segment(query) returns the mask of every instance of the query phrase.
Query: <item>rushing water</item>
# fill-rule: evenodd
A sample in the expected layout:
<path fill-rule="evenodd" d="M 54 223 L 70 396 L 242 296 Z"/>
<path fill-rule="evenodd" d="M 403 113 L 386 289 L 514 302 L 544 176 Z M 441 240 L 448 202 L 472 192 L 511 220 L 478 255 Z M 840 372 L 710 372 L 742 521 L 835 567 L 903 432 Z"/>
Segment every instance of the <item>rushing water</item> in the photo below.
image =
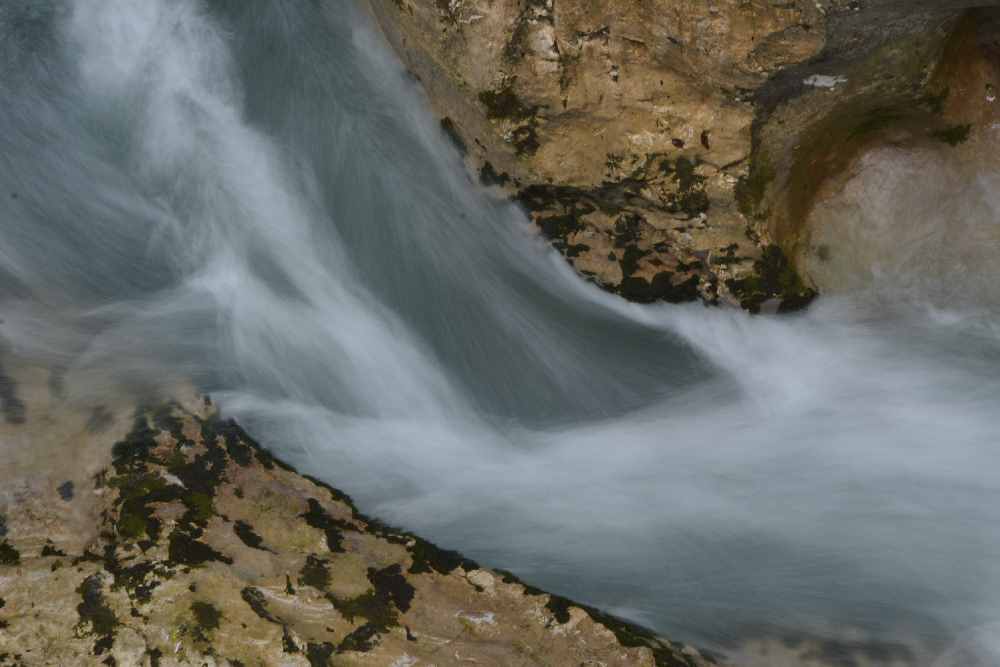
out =
<path fill-rule="evenodd" d="M 10 352 L 57 368 L 103 370 L 108 382 L 69 388 L 90 398 L 117 383 L 138 389 L 190 378 L 289 460 L 354 494 L 366 510 L 564 594 L 611 609 L 673 636 L 732 653 L 750 638 L 814 639 L 865 653 L 872 664 L 1000 665 L 1000 505 L 1000 318 L 974 303 L 932 307 L 912 296 L 904 307 L 888 285 L 818 303 L 804 315 L 770 318 L 699 306 L 633 306 L 585 285 L 536 237 L 518 208 L 490 200 L 469 179 L 418 90 L 374 33 L 365 14 L 348 2 L 145 0 L 5 0 L 0 6 L 0 335 Z M 997 196 L 984 188 L 974 210 L 996 218 Z"/>

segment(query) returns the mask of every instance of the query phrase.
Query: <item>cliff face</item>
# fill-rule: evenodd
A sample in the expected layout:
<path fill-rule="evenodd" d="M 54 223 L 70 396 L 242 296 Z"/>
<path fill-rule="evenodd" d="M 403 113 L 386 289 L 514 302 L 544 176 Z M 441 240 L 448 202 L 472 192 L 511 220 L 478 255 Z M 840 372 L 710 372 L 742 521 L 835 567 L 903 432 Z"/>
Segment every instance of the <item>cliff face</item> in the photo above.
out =
<path fill-rule="evenodd" d="M 520 199 L 542 232 L 582 274 L 634 301 L 727 301 L 754 310 L 764 307 L 794 308 L 808 302 L 814 292 L 795 270 L 793 232 L 803 214 L 794 198 L 808 199 L 825 173 L 803 177 L 800 144 L 836 114 L 854 113 L 907 94 L 916 100 L 934 94 L 926 88 L 947 39 L 967 1 L 911 2 L 832 0 L 715 0 L 624 0 L 572 3 L 549 0 L 371 0 L 371 5 L 388 38 L 413 73 L 422 81 L 444 126 L 484 182 Z"/>
<path fill-rule="evenodd" d="M 8 378 L 7 387 L 22 409 L 0 426 L 0 457 L 5 471 L 0 500 L 0 665 L 347 665 L 584 664 L 696 667 L 710 663 L 698 654 L 598 611 L 523 584 L 511 574 L 487 569 L 411 534 L 392 529 L 360 513 L 344 493 L 298 473 L 271 456 L 232 421 L 223 419 L 206 402 L 170 403 L 129 416 L 127 411 L 95 408 L 88 417 L 46 397 L 44 390 L 28 397 Z"/>

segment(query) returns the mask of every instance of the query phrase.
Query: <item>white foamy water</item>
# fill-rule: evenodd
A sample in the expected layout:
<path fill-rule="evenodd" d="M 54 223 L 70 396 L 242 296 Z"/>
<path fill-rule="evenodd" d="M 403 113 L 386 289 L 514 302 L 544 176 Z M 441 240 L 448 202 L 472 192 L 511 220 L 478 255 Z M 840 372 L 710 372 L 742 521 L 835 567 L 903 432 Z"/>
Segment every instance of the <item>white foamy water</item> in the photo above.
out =
<path fill-rule="evenodd" d="M 672 636 L 738 655 L 746 640 L 814 641 L 833 662 L 861 654 L 872 664 L 1000 665 L 990 630 L 1000 619 L 1000 457 L 997 440 L 1000 352 L 997 313 L 977 303 L 927 308 L 908 291 L 908 306 L 895 306 L 886 289 L 821 300 L 805 314 L 775 318 L 691 306 L 634 306 L 584 284 L 534 234 L 517 207 L 492 202 L 470 181 L 417 88 L 369 29 L 364 15 L 347 3 L 78 0 L 66 3 L 13 0 L 0 6 L 0 332 L 10 353 L 56 367 L 106 372 L 107 385 L 68 386 L 70 394 L 89 395 L 119 386 L 148 388 L 190 378 L 281 456 L 355 495 L 365 510 L 568 596 L 618 611 Z"/>

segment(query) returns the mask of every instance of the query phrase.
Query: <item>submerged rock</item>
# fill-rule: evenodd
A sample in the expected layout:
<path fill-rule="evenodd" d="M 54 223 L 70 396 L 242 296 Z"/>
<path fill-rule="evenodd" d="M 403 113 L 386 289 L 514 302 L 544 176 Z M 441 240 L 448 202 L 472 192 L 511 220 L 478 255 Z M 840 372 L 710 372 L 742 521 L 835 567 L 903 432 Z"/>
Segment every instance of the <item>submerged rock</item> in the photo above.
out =
<path fill-rule="evenodd" d="M 669 642 L 642 628 L 522 584 L 514 576 L 485 569 L 458 554 L 362 515 L 344 493 L 300 474 L 268 453 L 236 424 L 203 405 L 170 403 L 137 412 L 114 446 L 86 493 L 78 483 L 75 497 L 89 496 L 96 525 L 87 541 L 74 540 L 60 515 L 75 499 L 24 497 L 3 507 L 5 515 L 17 517 L 4 538 L 0 574 L 0 664 L 215 665 L 443 665 L 472 663 L 514 665 L 662 665 L 695 667 L 712 662 L 694 650 Z M 39 537 L 61 521 L 63 526 L 39 549 Z"/>

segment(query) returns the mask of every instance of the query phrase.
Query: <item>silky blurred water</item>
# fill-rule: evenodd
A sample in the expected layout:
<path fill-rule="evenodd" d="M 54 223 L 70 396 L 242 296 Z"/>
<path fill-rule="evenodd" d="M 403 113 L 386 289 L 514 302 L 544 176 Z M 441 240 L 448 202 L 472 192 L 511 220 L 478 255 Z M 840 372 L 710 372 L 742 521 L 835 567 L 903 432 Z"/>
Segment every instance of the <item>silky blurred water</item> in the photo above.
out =
<path fill-rule="evenodd" d="M 999 318 L 978 302 L 933 303 L 884 283 L 817 304 L 804 314 L 773 318 L 699 306 L 633 306 L 583 283 L 536 235 L 518 208 L 491 200 L 470 180 L 418 88 L 380 41 L 364 11 L 348 2 L 149 0 L 5 0 L 0 9 L 0 332 L 8 353 L 62 369 L 87 369 L 88 384 L 67 389 L 88 398 L 116 387 L 141 392 L 191 379 L 285 459 L 355 495 L 363 509 L 550 589 L 615 611 L 670 635 L 738 656 L 742 641 L 760 637 L 858 646 L 876 664 L 889 654 L 919 665 L 1000 665 L 990 630 L 1000 619 Z M 985 189 L 973 207 L 948 213 L 994 224 L 999 195 Z"/>

